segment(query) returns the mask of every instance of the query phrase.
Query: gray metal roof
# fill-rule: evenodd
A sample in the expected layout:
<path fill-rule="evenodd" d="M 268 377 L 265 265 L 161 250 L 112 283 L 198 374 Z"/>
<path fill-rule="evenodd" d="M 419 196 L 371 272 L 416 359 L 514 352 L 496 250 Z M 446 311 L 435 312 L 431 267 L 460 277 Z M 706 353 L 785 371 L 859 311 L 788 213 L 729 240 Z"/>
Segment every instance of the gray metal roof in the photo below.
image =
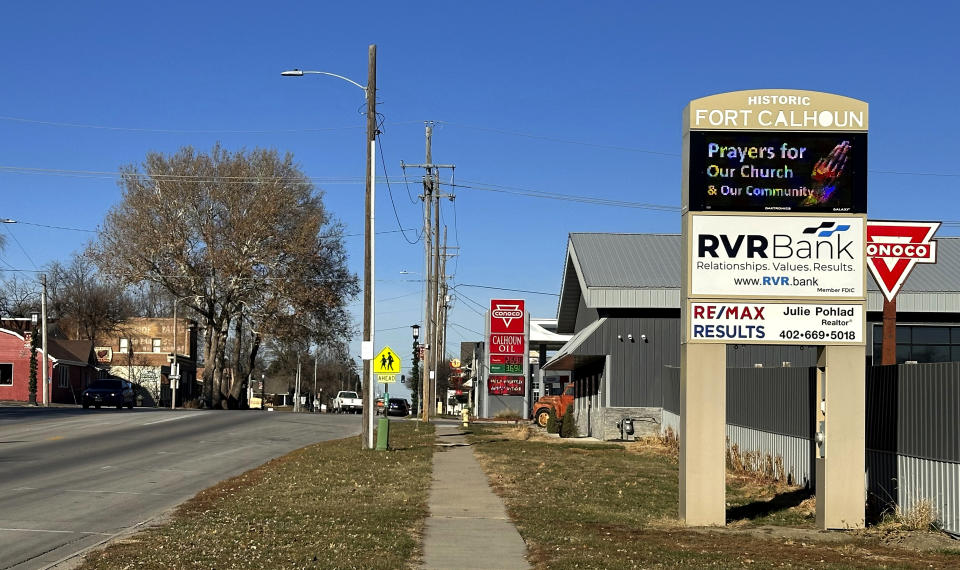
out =
<path fill-rule="evenodd" d="M 587 287 L 658 288 L 674 288 L 680 286 L 681 277 L 682 247 L 681 236 L 677 234 L 626 234 L 574 233 L 569 235 L 583 273 L 582 277 Z M 917 264 L 903 288 L 904 291 L 932 292 L 960 292 L 960 237 L 938 237 L 938 259 L 936 264 Z M 879 290 L 871 277 L 868 281 L 869 290 Z"/>
<path fill-rule="evenodd" d="M 679 308 L 682 258 L 682 237 L 677 234 L 638 234 L 570 233 L 568 251 L 558 314 L 562 330 L 569 330 L 570 320 L 574 319 L 582 295 L 587 306 L 594 308 Z M 917 264 L 898 297 L 898 310 L 925 312 L 960 312 L 960 237 L 941 237 L 936 239 L 938 243 L 938 259 L 936 264 Z M 868 280 L 868 310 L 880 310 L 882 298 L 872 276 Z"/>
<path fill-rule="evenodd" d="M 588 287 L 659 288 L 679 287 L 681 279 L 682 249 L 681 236 L 676 234 L 628 234 L 570 233 L 570 240 L 582 269 L 584 283 Z"/>
<path fill-rule="evenodd" d="M 570 338 L 567 343 L 562 346 L 554 357 L 549 360 L 543 367 L 544 370 L 573 370 L 577 363 L 577 356 L 585 356 L 590 357 L 596 355 L 583 355 L 579 349 L 581 345 L 593 335 L 603 324 L 608 319 L 605 317 L 601 317 L 581 330 Z"/>

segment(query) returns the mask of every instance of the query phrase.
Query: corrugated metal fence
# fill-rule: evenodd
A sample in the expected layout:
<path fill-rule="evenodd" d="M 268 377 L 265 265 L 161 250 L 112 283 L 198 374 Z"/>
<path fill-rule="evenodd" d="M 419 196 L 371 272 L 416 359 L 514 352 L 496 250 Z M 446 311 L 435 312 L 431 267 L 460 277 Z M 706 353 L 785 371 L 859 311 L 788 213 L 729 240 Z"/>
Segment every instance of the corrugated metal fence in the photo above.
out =
<path fill-rule="evenodd" d="M 960 416 L 960 362 L 948 363 L 918 364 L 868 368 L 866 383 L 866 460 L 869 496 L 882 504 L 897 504 L 907 512 L 919 501 L 925 499 L 932 503 L 944 528 L 952 533 L 960 532 L 960 432 L 955 423 Z M 813 443 L 816 384 L 815 368 L 797 367 L 793 368 L 732 368 L 727 370 L 727 435 L 730 447 L 735 445 L 742 456 L 749 453 L 752 458 L 771 456 L 794 483 L 813 485 L 814 447 Z M 669 428 L 679 435 L 680 391 L 680 368 L 666 367 L 663 376 L 663 432 Z"/>

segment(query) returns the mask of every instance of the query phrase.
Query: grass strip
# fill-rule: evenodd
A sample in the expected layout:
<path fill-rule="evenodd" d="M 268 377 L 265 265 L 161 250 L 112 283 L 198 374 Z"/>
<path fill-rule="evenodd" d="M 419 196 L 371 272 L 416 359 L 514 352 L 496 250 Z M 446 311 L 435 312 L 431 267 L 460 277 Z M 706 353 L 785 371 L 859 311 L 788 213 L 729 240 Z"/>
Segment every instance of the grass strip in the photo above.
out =
<path fill-rule="evenodd" d="M 413 422 L 391 422 L 391 452 L 362 451 L 358 437 L 320 443 L 297 450 L 201 492 L 178 508 L 167 523 L 146 530 L 87 556 L 82 569 L 152 568 L 406 568 L 419 561 L 422 529 L 428 511 L 427 502 L 434 444 L 434 427 Z"/>
<path fill-rule="evenodd" d="M 889 547 L 874 536 L 852 533 L 828 533 L 815 530 L 806 491 L 787 490 L 771 498 L 776 486 L 751 481 L 742 476 L 728 477 L 728 527 L 708 530 L 685 528 L 678 519 L 678 469 L 676 451 L 667 447 L 589 443 L 540 437 L 528 438 L 524 428 L 474 426 L 471 438 L 476 455 L 530 550 L 530 560 L 537 568 L 636 568 L 669 567 L 778 568 L 783 567 L 866 568 L 959 567 L 960 558 L 943 551 L 937 552 Z"/>

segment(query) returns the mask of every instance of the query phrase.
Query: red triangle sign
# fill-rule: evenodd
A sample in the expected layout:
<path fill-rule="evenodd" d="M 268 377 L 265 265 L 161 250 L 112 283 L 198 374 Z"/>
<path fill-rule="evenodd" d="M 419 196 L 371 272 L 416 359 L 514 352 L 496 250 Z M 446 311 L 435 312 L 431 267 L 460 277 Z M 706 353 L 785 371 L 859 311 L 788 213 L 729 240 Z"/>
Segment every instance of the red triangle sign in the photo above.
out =
<path fill-rule="evenodd" d="M 917 263 L 936 263 L 936 242 L 931 240 L 941 222 L 868 221 L 866 253 L 867 264 L 870 271 L 887 300 L 892 301 Z"/>

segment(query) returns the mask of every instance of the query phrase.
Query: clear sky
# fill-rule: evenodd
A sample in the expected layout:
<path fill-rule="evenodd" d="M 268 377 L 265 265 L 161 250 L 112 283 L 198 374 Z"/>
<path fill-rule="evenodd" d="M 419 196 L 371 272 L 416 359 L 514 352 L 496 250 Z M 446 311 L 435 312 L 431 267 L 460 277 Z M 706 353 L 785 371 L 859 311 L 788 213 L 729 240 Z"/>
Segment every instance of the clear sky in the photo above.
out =
<path fill-rule="evenodd" d="M 368 44 L 378 45 L 378 110 L 383 116 L 382 152 L 397 214 L 404 227 L 420 228 L 419 170 L 406 170 L 414 182 L 405 187 L 400 164 L 424 161 L 424 121 L 435 121 L 433 161 L 456 164 L 456 202 L 444 202 L 442 216 L 461 255 L 448 266 L 456 289 L 448 339 L 454 352 L 461 340 L 480 340 L 483 325 L 479 307 L 501 293 L 472 284 L 550 292 L 524 295 L 535 317 L 555 317 L 568 232 L 680 232 L 680 112 L 689 100 L 729 90 L 788 87 L 837 93 L 870 102 L 869 211 L 870 218 L 960 220 L 956 195 L 960 172 L 951 142 L 960 128 L 955 102 L 958 86 L 957 8 L 948 2 L 817 2 L 790 3 L 494 1 L 478 2 L 232 2 L 21 2 L 5 4 L 0 22 L 0 216 L 21 222 L 1 226 L 8 238 L 0 268 L 34 270 L 83 248 L 119 195 L 116 170 L 153 150 L 172 153 L 185 144 L 207 150 L 218 140 L 231 149 L 265 146 L 291 152 L 324 193 L 328 208 L 347 225 L 350 266 L 360 274 L 363 256 L 364 103 L 362 90 L 330 77 L 283 78 L 278 72 L 295 67 L 333 72 L 366 83 Z M 410 325 L 422 319 L 423 244 L 409 245 L 397 230 L 387 183 L 377 184 L 377 229 L 391 232 L 377 236 L 377 349 L 387 343 L 409 360 Z M 674 207 L 666 210 L 592 204 L 519 195 L 530 190 Z M 959 223 L 943 227 L 938 235 L 956 235 Z M 356 323 L 361 322 L 359 300 L 351 305 Z M 30 224 L 86 229 L 91 231 L 60 230 Z"/>

